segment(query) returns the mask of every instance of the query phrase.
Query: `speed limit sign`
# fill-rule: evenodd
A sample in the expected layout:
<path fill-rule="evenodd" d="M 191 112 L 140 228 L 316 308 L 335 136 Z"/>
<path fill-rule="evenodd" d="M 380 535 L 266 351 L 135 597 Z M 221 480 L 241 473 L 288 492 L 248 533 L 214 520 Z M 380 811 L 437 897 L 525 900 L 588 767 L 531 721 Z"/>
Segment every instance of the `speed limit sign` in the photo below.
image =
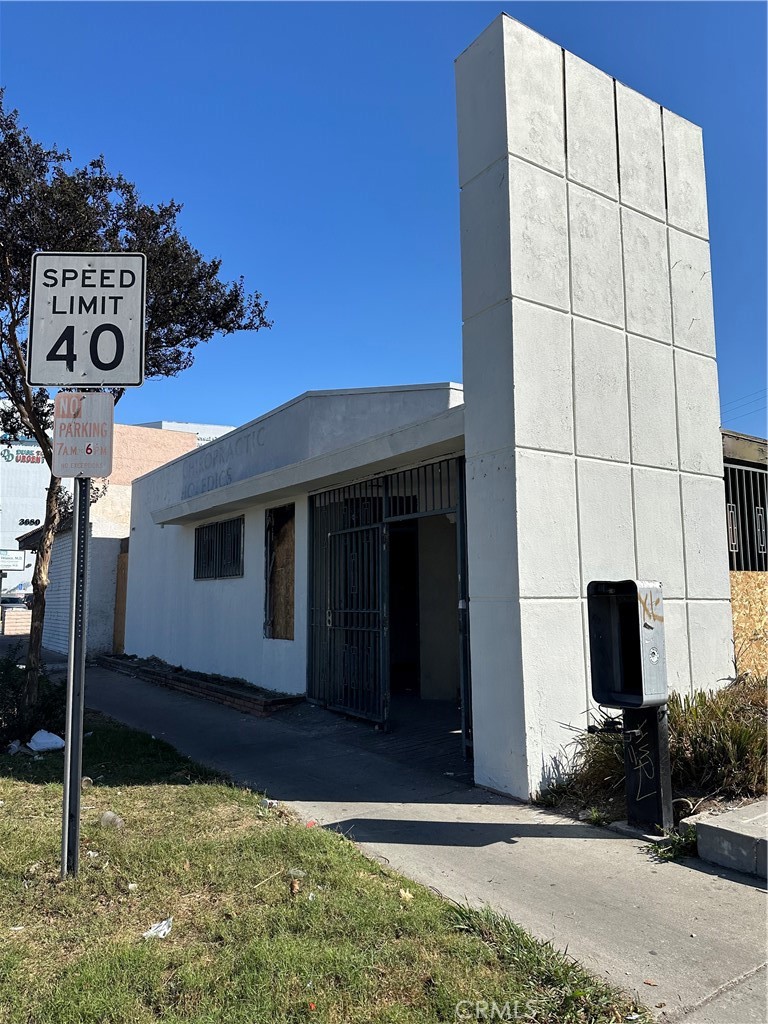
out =
<path fill-rule="evenodd" d="M 38 252 L 33 255 L 27 352 L 27 378 L 30 386 L 57 387 L 128 387 L 142 385 L 144 373 L 144 328 L 146 277 L 146 258 L 142 253 L 56 253 Z"/>

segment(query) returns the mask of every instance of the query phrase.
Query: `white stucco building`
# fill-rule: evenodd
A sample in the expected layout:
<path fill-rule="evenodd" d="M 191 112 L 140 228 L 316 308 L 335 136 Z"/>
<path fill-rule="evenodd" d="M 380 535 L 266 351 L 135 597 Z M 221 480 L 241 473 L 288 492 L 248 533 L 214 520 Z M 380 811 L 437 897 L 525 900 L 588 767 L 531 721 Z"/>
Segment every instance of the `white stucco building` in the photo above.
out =
<path fill-rule="evenodd" d="M 571 725 L 585 725 L 590 701 L 585 587 L 593 579 L 649 579 L 663 582 L 669 686 L 684 691 L 721 684 L 732 672 L 731 619 L 702 137 L 699 129 L 506 16 L 500 16 L 457 61 L 465 386 L 450 384 L 308 393 L 135 482 L 131 525 L 126 651 L 245 679 L 381 723 L 399 700 L 426 714 L 433 699 L 456 703 L 458 735 L 473 749 L 475 782 L 526 799 L 549 780 Z"/>

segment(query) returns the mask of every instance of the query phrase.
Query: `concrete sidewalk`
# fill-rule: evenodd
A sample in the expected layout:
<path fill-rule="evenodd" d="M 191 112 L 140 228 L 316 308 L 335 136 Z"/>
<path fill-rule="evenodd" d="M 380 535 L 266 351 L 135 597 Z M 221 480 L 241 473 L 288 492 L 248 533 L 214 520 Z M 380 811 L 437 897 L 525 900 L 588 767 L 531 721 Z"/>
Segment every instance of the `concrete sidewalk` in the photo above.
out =
<path fill-rule="evenodd" d="M 385 745 L 372 751 L 319 728 L 292 726 L 289 715 L 262 719 L 94 667 L 88 671 L 87 705 L 168 741 L 184 753 L 294 807 L 299 814 L 348 833 L 370 855 L 456 901 L 490 905 L 577 959 L 595 974 L 636 995 L 665 1021 L 685 1019 L 690 1024 L 751 1024 L 768 1020 L 765 972 L 766 917 L 765 892 L 753 879 L 705 866 L 702 862 L 656 863 L 640 841 L 535 809 L 388 758 Z"/>

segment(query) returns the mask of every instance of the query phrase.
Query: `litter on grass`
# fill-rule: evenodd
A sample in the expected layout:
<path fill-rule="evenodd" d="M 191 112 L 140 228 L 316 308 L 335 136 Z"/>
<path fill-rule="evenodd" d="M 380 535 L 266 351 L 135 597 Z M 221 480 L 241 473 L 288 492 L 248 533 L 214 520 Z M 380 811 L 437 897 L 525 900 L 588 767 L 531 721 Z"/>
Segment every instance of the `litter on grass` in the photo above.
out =
<path fill-rule="evenodd" d="M 114 812 L 110 810 L 103 812 L 100 818 L 100 826 L 108 828 L 121 829 L 124 825 L 124 820 Z"/>
<path fill-rule="evenodd" d="M 147 931 L 143 933 L 143 939 L 158 938 L 165 938 L 171 931 L 173 921 L 173 917 L 171 916 L 161 921 L 156 923 Z"/>
<path fill-rule="evenodd" d="M 31 738 L 27 745 L 33 752 L 43 752 L 63 749 L 65 745 L 64 739 L 52 733 L 45 730 L 38 730 Z"/>

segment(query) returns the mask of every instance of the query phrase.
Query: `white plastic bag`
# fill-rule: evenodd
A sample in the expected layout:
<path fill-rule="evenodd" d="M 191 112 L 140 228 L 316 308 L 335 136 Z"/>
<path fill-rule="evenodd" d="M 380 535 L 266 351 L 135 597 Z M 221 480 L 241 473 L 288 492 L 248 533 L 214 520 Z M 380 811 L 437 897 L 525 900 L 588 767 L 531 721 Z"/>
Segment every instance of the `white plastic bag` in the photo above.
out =
<path fill-rule="evenodd" d="M 64 739 L 54 734 L 44 730 L 38 730 L 29 741 L 27 745 L 30 749 L 36 752 L 43 752 L 63 749 L 65 745 Z"/>
<path fill-rule="evenodd" d="M 165 938 L 171 931 L 173 920 L 172 915 L 166 919 L 153 925 L 149 930 L 143 933 L 143 938 L 147 939 L 154 938 Z"/>

